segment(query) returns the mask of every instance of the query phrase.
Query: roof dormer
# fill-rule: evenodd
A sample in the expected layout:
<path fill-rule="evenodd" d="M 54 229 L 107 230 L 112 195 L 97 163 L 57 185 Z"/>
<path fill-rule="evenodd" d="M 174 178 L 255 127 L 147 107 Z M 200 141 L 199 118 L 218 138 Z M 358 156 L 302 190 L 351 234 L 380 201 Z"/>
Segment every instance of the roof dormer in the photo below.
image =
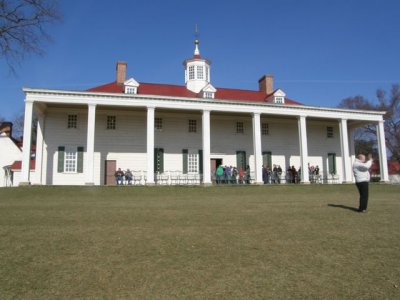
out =
<path fill-rule="evenodd" d="M 137 94 L 137 89 L 138 91 L 139 84 L 134 78 L 130 78 L 124 82 L 124 93 L 127 94 Z"/>
<path fill-rule="evenodd" d="M 276 104 L 285 104 L 285 100 L 286 94 L 280 89 L 278 89 L 274 91 L 270 98 L 271 98 L 272 102 Z"/>
<path fill-rule="evenodd" d="M 208 84 L 202 89 L 201 94 L 202 92 L 202 97 L 205 98 L 209 99 L 213 99 L 215 98 L 215 94 L 217 90 L 210 84 Z"/>

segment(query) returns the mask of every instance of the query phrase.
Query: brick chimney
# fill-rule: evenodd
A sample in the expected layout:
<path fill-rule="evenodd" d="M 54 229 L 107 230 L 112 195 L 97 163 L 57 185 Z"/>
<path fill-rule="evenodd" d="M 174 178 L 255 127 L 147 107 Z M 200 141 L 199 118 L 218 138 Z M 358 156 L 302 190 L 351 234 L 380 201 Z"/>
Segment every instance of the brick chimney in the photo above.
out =
<path fill-rule="evenodd" d="M 122 61 L 118 61 L 116 65 L 116 80 L 118 84 L 122 84 L 125 82 L 126 78 L 127 63 Z"/>
<path fill-rule="evenodd" d="M 272 94 L 274 92 L 273 81 L 274 78 L 273 75 L 264 75 L 263 77 L 259 79 L 259 91 L 261 91 L 268 95 Z"/>

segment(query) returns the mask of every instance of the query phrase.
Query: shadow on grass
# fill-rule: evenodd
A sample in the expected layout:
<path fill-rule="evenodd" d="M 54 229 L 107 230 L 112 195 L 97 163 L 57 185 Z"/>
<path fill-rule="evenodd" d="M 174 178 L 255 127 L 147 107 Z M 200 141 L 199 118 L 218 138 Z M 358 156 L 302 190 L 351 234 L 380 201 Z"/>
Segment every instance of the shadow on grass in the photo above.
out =
<path fill-rule="evenodd" d="M 358 212 L 358 209 L 356 208 L 344 205 L 332 204 L 328 204 L 329 207 L 332 207 L 345 209 L 350 210 L 356 212 Z"/>

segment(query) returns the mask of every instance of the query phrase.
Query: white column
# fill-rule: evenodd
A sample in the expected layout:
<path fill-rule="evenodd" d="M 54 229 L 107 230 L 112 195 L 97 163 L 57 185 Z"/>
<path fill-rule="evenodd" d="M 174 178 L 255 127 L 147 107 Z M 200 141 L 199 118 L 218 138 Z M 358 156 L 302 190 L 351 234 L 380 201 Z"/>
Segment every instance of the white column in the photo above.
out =
<path fill-rule="evenodd" d="M 263 160 L 262 156 L 261 135 L 260 113 L 253 113 L 253 119 L 252 117 L 253 125 L 253 140 L 254 158 L 255 162 L 254 166 L 255 172 L 255 183 L 260 184 L 264 183 L 263 182 L 262 173 L 262 166 Z"/>
<path fill-rule="evenodd" d="M 352 182 L 351 166 L 350 159 L 349 151 L 348 134 L 347 121 L 346 119 L 342 119 L 339 121 L 340 133 L 341 154 L 342 158 L 342 181 L 343 183 Z"/>
<path fill-rule="evenodd" d="M 298 119 L 299 141 L 300 151 L 300 155 L 301 177 L 301 183 L 309 183 L 309 179 L 308 160 L 308 147 L 307 138 L 306 121 L 306 117 L 304 116 L 299 116 Z"/>
<path fill-rule="evenodd" d="M 379 155 L 381 179 L 382 182 L 388 182 L 389 180 L 386 149 L 385 137 L 384 126 L 384 122 L 382 119 L 377 125 L 377 135 L 378 145 Z"/>
<path fill-rule="evenodd" d="M 211 184 L 211 178 L 210 157 L 210 111 L 206 110 L 204 110 L 202 116 L 202 136 L 203 158 L 203 184 Z"/>
<path fill-rule="evenodd" d="M 154 125 L 155 107 L 147 107 L 147 184 L 153 185 L 155 183 L 154 180 Z"/>
<path fill-rule="evenodd" d="M 349 128 L 349 146 L 350 164 L 355 161 L 355 144 L 354 133 L 356 129 L 354 128 Z M 352 183 L 353 182 L 355 182 L 355 179 L 353 175 L 353 173 L 351 170 L 350 174 Z M 351 164 L 350 167 L 351 169 Z M 348 181 L 350 181 L 349 179 Z"/>
<path fill-rule="evenodd" d="M 85 169 L 86 176 L 86 180 L 85 184 L 88 185 L 94 185 L 94 153 L 95 131 L 95 126 L 96 108 L 96 104 L 89 104 L 88 107 L 88 112 L 87 135 L 87 139 L 86 162 L 86 171 Z"/>
<path fill-rule="evenodd" d="M 35 172 L 36 182 L 34 183 L 42 184 L 46 184 L 43 181 L 44 176 L 43 171 L 43 147 L 44 141 L 43 141 L 44 119 L 44 115 L 41 113 L 39 113 L 38 116 L 37 130 L 36 143 L 36 150 L 35 161 L 36 159 L 35 168 Z"/>
<path fill-rule="evenodd" d="M 21 178 L 20 185 L 30 185 L 30 171 L 31 149 L 31 145 L 32 123 L 33 105 L 33 101 L 29 101 L 25 100 L 25 108 L 24 123 L 23 146 L 21 174 Z"/>

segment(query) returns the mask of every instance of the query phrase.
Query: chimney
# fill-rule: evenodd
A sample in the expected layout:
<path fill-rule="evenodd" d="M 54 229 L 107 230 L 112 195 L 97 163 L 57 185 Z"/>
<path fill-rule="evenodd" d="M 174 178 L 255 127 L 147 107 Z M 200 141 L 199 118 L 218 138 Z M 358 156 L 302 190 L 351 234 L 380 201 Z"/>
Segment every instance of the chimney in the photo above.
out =
<path fill-rule="evenodd" d="M 274 92 L 273 81 L 273 75 L 264 75 L 263 77 L 259 79 L 259 91 L 261 91 L 268 95 L 272 94 Z"/>
<path fill-rule="evenodd" d="M 126 78 L 127 63 L 122 61 L 118 61 L 116 67 L 116 80 L 118 84 L 122 84 L 125 82 Z"/>

